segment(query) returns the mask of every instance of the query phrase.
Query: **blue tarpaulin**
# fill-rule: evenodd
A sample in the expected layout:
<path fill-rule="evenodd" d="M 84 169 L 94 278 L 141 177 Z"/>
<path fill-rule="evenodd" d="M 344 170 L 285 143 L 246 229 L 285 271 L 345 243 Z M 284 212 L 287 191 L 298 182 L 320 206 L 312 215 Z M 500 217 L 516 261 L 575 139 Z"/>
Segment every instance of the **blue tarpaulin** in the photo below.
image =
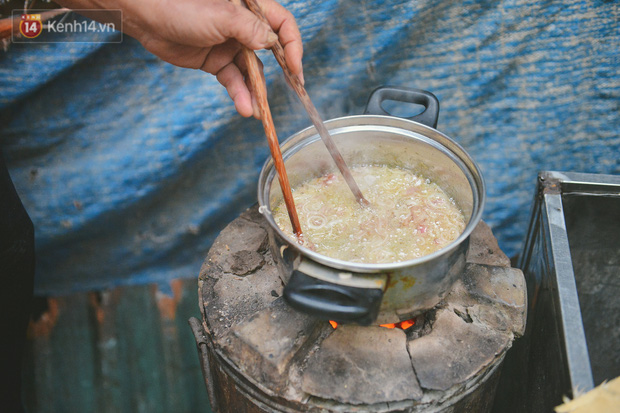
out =
<path fill-rule="evenodd" d="M 174 67 L 147 53 L 138 42 L 126 36 L 118 43 L 103 42 L 119 38 L 115 33 L 96 36 L 93 43 L 56 43 L 14 44 L 0 54 L 0 143 L 17 189 L 36 227 L 37 257 L 36 293 L 55 294 L 148 282 L 166 283 L 173 278 L 196 277 L 209 247 L 221 229 L 255 201 L 258 173 L 269 153 L 260 121 L 239 117 L 225 91 L 212 76 L 199 71 Z M 554 170 L 609 174 L 620 174 L 620 8 L 617 1 L 544 1 L 540 0 L 464 1 L 328 0 L 320 2 L 282 1 L 298 21 L 304 41 L 304 73 L 309 94 L 325 119 L 362 113 L 369 93 L 381 84 L 430 90 L 441 102 L 438 129 L 460 143 L 478 163 L 486 180 L 488 197 L 483 219 L 492 227 L 503 250 L 510 256 L 518 253 L 525 235 L 538 170 Z M 259 52 L 264 64 L 274 122 L 281 140 L 311 124 L 269 52 Z"/>

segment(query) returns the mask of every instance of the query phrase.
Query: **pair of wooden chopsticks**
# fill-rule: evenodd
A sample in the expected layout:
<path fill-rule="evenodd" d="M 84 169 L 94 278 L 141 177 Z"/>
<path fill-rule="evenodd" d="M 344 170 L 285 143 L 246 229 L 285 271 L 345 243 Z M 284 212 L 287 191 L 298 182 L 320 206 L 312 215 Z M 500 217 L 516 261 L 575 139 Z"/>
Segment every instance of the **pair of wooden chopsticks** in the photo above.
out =
<path fill-rule="evenodd" d="M 247 67 L 250 80 L 257 103 L 273 160 L 275 165 L 287 209 L 295 235 L 301 240 L 302 233 L 290 186 L 284 165 L 277 136 L 268 104 L 266 86 L 260 72 L 257 57 L 254 52 L 243 46 L 242 50 Z M 315 127 L 357 201 L 364 205 L 369 204 L 361 192 L 343 158 L 335 144 L 299 78 L 291 72 L 286 63 L 283 46 L 277 41 L 271 49 L 277 61 L 281 67 L 287 79 L 301 101 Z M 256 0 L 245 0 L 247 7 L 264 22 L 270 24 Z M 234 4 L 241 5 L 241 0 L 231 0 Z"/>

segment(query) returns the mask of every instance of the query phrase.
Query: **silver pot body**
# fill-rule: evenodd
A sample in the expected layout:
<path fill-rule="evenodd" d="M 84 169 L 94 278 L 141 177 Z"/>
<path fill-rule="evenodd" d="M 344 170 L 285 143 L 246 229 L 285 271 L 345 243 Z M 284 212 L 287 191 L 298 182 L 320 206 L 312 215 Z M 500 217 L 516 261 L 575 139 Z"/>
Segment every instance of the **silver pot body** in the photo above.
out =
<path fill-rule="evenodd" d="M 460 145 L 436 129 L 414 121 L 391 116 L 359 115 L 328 120 L 325 124 L 348 165 L 384 165 L 409 169 L 435 182 L 453 199 L 464 214 L 467 224 L 460 236 L 446 247 L 427 256 L 397 263 L 377 264 L 352 263 L 328 257 L 306 248 L 284 234 L 274 221 L 271 211 L 283 199 L 273 162 L 268 160 L 261 171 L 258 188 L 259 209 L 269 224 L 270 247 L 282 279 L 288 288 L 292 275 L 309 278 L 314 285 L 296 299 L 287 300 L 296 308 L 322 318 L 361 324 L 393 323 L 407 319 L 436 306 L 463 272 L 470 234 L 481 219 L 485 198 L 485 184 L 477 165 Z M 281 146 L 288 178 L 293 188 L 311 179 L 332 172 L 339 172 L 313 126 L 288 138 Z M 349 294 L 349 289 L 356 290 L 354 295 Z"/>

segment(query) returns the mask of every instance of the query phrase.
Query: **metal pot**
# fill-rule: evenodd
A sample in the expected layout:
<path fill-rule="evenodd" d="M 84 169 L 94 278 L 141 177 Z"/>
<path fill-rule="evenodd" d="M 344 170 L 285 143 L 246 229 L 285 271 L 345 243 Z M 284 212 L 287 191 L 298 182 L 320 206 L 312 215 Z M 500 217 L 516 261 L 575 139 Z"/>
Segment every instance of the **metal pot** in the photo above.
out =
<path fill-rule="evenodd" d="M 365 264 L 342 261 L 319 254 L 301 245 L 283 233 L 272 218 L 271 207 L 276 205 L 283 199 L 273 162 L 268 160 L 261 171 L 258 188 L 259 209 L 269 224 L 270 247 L 285 285 L 284 298 L 294 308 L 317 317 L 343 323 L 372 324 L 392 323 L 407 319 L 435 306 L 449 290 L 464 269 L 470 234 L 480 220 L 485 200 L 485 185 L 478 167 L 461 146 L 435 128 L 439 112 L 439 102 L 432 93 L 420 90 L 382 87 L 371 93 L 364 115 L 337 118 L 324 122 L 348 165 L 377 164 L 407 168 L 434 181 L 454 200 L 465 216 L 467 224 L 462 234 L 448 246 L 427 256 L 402 262 L 385 264 Z M 291 136 L 281 146 L 287 174 L 293 188 L 312 178 L 338 170 L 313 126 Z M 382 109 L 382 102 L 389 101 L 420 104 L 426 109 L 417 116 L 407 119 L 391 116 Z"/>

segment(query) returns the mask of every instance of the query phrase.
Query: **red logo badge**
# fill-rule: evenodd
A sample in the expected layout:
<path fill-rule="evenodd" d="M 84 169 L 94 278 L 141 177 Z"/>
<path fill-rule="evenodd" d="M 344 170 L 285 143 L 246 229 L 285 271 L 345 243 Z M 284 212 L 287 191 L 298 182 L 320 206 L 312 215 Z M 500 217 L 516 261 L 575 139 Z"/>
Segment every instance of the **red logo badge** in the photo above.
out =
<path fill-rule="evenodd" d="M 22 14 L 20 23 L 19 28 L 20 33 L 25 37 L 31 39 L 36 37 L 41 34 L 42 30 L 42 23 L 40 14 Z"/>

